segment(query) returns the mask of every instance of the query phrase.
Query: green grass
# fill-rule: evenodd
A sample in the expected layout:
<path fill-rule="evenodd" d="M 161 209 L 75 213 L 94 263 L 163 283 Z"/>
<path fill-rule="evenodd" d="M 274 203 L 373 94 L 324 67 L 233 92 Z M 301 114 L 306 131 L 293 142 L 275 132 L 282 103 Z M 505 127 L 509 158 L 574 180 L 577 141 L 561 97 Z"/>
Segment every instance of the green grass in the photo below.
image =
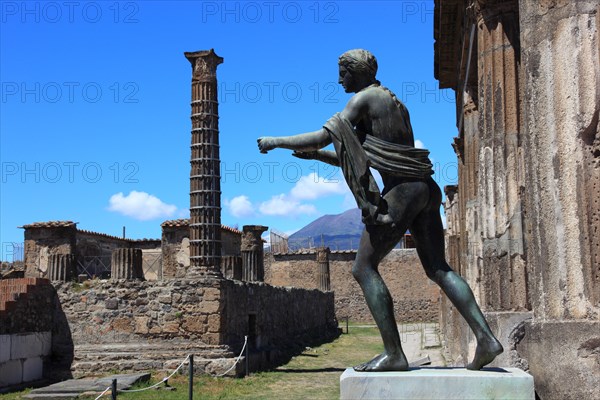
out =
<path fill-rule="evenodd" d="M 194 378 L 194 399 L 331 399 L 339 399 L 339 378 L 344 369 L 365 361 L 380 353 L 383 348 L 377 327 L 360 327 L 350 324 L 350 334 L 343 334 L 333 342 L 317 347 L 308 349 L 285 365 L 268 372 L 253 373 L 248 377 L 239 379 L 198 376 Z M 120 393 L 118 399 L 161 400 L 174 400 L 187 399 L 188 385 L 186 375 L 176 375 L 168 383 L 177 390 L 152 389 L 136 393 Z M 0 396 L 1 400 L 20 399 L 27 391 Z M 165 375 L 154 373 L 150 384 L 140 385 L 134 388 L 142 388 L 161 380 Z M 95 399 L 96 396 L 80 397 L 86 399 Z M 110 395 L 102 397 L 109 400 Z"/>

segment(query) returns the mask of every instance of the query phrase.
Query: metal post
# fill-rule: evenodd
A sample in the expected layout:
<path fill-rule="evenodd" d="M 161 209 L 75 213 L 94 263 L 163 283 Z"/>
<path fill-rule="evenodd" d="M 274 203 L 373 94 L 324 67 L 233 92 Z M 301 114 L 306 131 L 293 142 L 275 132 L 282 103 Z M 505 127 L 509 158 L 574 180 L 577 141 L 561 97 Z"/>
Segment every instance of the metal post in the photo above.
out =
<path fill-rule="evenodd" d="M 346 319 L 346 334 L 350 333 L 349 332 L 349 316 L 347 316 Z"/>
<path fill-rule="evenodd" d="M 117 379 L 113 379 L 112 381 L 111 388 L 111 398 L 112 400 L 116 400 L 117 398 Z"/>
<path fill-rule="evenodd" d="M 194 367 L 193 354 L 189 354 L 189 389 L 188 393 L 189 400 L 193 400 L 193 387 L 194 371 Z"/>
<path fill-rule="evenodd" d="M 246 351 L 245 360 L 246 372 L 246 376 L 248 376 L 250 375 L 249 366 L 249 344 L 248 336 L 245 337 L 246 343 Z"/>

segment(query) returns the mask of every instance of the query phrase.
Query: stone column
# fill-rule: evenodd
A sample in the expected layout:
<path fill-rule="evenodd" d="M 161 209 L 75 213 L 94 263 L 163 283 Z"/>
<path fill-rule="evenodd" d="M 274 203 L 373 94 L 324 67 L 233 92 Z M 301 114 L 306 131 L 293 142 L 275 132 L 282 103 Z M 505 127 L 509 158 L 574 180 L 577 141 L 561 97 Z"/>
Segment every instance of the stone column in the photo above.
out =
<path fill-rule="evenodd" d="M 48 279 L 52 281 L 69 281 L 76 277 L 76 266 L 75 259 L 74 255 L 70 254 L 53 254 L 49 256 Z"/>
<path fill-rule="evenodd" d="M 111 261 L 111 279 L 115 280 L 118 279 L 143 279 L 142 258 L 143 260 L 142 250 L 138 248 L 119 248 L 114 250 L 113 249 Z"/>
<path fill-rule="evenodd" d="M 524 67 L 524 92 L 523 119 L 526 132 L 524 145 L 527 170 L 525 196 L 531 206 L 527 208 L 528 236 L 527 257 L 533 269 L 529 274 L 533 292 L 532 299 L 535 317 L 541 320 L 565 319 L 576 320 L 589 318 L 598 321 L 600 314 L 600 128 L 599 120 L 600 100 L 600 10 L 597 0 L 547 2 L 520 2 L 522 57 Z"/>
<path fill-rule="evenodd" d="M 192 88 L 191 117 L 192 123 L 190 189 L 190 266 L 185 277 L 194 278 L 211 276 L 222 278 L 220 262 L 221 252 L 220 158 L 219 149 L 218 108 L 216 69 L 223 61 L 212 49 L 208 51 L 186 52 L 185 56 L 192 63 Z"/>
<path fill-rule="evenodd" d="M 262 237 L 261 239 L 262 233 L 269 228 L 265 226 L 255 225 L 247 225 L 243 227 L 243 231 L 241 248 L 242 258 L 242 280 L 250 282 L 257 281 L 264 281 L 264 255 Z"/>
<path fill-rule="evenodd" d="M 242 258 L 239 256 L 223 256 L 221 260 L 222 270 L 223 277 L 227 279 L 242 280 Z"/>
<path fill-rule="evenodd" d="M 322 247 L 317 249 L 316 256 L 318 267 L 318 271 L 319 289 L 323 291 L 330 291 L 330 278 L 329 259 L 330 247 Z"/>
<path fill-rule="evenodd" d="M 482 279 L 484 285 L 482 306 L 490 311 L 526 310 L 528 306 L 522 221 L 523 168 L 521 154 L 519 68 L 520 47 L 518 2 L 514 0 L 478 0 L 480 8 L 477 18 L 478 75 L 479 143 L 479 185 L 478 192 L 480 211 L 483 262 Z"/>

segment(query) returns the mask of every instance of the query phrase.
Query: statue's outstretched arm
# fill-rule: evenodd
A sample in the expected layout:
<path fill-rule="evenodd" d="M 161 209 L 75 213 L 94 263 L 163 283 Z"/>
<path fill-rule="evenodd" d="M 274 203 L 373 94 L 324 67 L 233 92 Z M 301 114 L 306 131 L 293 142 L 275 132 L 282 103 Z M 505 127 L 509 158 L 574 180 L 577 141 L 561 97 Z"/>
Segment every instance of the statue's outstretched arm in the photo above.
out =
<path fill-rule="evenodd" d="M 324 150 L 316 150 L 318 151 L 303 152 L 295 151 L 292 155 L 298 158 L 305 159 L 312 159 L 316 160 L 335 166 L 340 166 L 339 160 L 337 155 L 334 151 Z"/>
<path fill-rule="evenodd" d="M 261 153 L 265 153 L 275 148 L 284 148 L 297 151 L 306 152 L 315 151 L 329 145 L 331 141 L 329 134 L 323 128 L 317 131 L 290 136 L 276 137 L 262 137 L 256 140 Z"/>

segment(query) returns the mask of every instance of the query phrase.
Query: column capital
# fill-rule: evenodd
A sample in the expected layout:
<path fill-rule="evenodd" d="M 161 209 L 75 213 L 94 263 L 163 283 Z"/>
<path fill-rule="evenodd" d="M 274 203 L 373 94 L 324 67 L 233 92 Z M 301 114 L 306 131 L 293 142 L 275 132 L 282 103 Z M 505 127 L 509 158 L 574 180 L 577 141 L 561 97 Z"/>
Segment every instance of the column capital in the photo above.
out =
<path fill-rule="evenodd" d="M 329 258 L 330 248 L 328 247 L 320 247 L 316 249 L 316 254 L 317 262 L 328 262 Z"/>
<path fill-rule="evenodd" d="M 184 55 L 190 62 L 192 66 L 192 81 L 209 81 L 216 80 L 216 69 L 219 64 L 223 63 L 224 59 L 216 54 L 213 48 L 209 50 L 205 50 L 193 52 L 185 52 Z"/>
<path fill-rule="evenodd" d="M 263 246 L 262 239 L 261 240 L 262 233 L 268 229 L 268 226 L 254 225 L 244 225 L 242 229 L 243 230 L 241 248 L 242 251 L 247 251 L 262 250 Z"/>

